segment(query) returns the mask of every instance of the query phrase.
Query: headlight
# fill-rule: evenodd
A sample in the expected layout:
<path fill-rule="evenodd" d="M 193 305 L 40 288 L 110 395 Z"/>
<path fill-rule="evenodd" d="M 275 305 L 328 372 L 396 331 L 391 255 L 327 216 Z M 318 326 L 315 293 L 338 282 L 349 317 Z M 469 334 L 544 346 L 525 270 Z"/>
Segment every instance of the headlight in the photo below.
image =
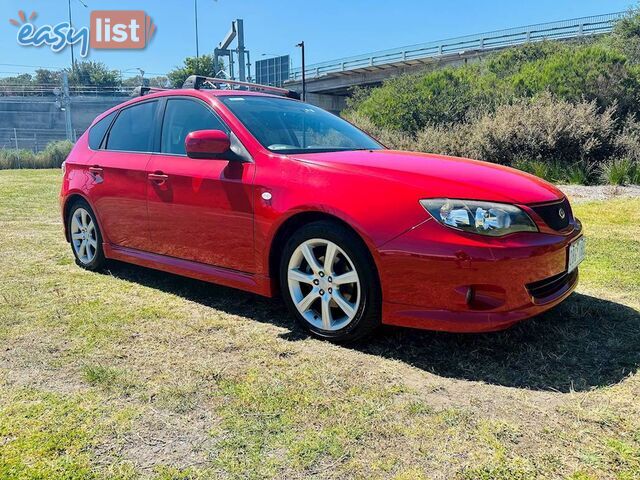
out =
<path fill-rule="evenodd" d="M 513 205 L 507 204 L 469 200 L 447 199 L 426 199 L 420 201 L 421 205 L 439 222 L 447 226 L 464 231 L 492 236 L 502 236 L 510 233 L 528 231 L 537 233 L 538 229 L 529 216 L 521 209 Z"/>

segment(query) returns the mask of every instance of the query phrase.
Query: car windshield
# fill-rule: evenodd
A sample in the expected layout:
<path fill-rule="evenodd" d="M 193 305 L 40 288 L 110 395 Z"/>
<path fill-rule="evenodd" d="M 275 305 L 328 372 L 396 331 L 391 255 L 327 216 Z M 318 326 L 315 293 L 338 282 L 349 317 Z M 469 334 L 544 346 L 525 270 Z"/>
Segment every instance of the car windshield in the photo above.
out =
<path fill-rule="evenodd" d="M 284 98 L 257 96 L 219 96 L 222 101 L 264 147 L 274 152 L 289 154 L 300 153 L 310 153 L 355 150 L 370 150 L 381 149 L 382 146 L 366 134 L 347 122 L 332 114 L 312 105 Z"/>

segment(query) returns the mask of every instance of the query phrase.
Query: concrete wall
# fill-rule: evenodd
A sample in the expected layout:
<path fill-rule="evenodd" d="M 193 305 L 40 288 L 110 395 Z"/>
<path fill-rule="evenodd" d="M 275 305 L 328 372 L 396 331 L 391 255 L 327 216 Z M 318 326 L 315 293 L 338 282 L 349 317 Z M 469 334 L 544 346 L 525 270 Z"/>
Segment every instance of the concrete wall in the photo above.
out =
<path fill-rule="evenodd" d="M 53 96 L 39 97 L 27 97 L 0 97 L 0 148 L 16 148 L 16 133 L 19 147 L 39 152 L 49 142 L 55 140 L 62 140 L 66 138 L 65 121 L 65 113 L 57 107 Z M 80 97 L 71 98 L 72 125 L 78 136 L 82 134 L 97 115 L 112 107 L 130 98 L 128 97 Z"/>

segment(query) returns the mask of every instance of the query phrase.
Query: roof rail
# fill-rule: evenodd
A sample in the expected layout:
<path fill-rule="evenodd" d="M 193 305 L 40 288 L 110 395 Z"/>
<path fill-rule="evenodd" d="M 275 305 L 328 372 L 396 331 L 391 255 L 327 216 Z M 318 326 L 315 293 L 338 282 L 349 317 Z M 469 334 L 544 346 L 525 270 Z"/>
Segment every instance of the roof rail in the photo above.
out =
<path fill-rule="evenodd" d="M 139 96 L 143 96 L 150 93 L 151 93 L 168 90 L 166 88 L 156 87 L 142 86 L 138 86 L 133 89 L 133 90 L 130 96 L 135 97 Z"/>
<path fill-rule="evenodd" d="M 220 89 L 220 85 L 229 85 L 233 90 L 233 86 L 244 87 L 251 89 L 272 93 L 299 100 L 300 98 L 300 94 L 294 91 L 282 88 L 259 84 L 225 79 L 221 78 L 203 76 L 199 75 L 190 75 L 185 81 L 182 87 L 184 89 L 201 89 L 203 86 L 208 85 L 216 89 Z"/>

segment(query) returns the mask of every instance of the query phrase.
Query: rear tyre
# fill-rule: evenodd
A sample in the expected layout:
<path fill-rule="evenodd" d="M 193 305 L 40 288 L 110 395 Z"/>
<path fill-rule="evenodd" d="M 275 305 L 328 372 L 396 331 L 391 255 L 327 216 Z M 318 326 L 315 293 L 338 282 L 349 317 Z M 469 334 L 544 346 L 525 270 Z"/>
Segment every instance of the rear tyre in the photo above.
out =
<path fill-rule="evenodd" d="M 102 269 L 105 265 L 106 261 L 103 250 L 103 241 L 95 215 L 88 203 L 84 200 L 78 200 L 72 205 L 67 219 L 69 236 L 72 249 L 77 265 L 88 270 L 95 271 Z"/>
<path fill-rule="evenodd" d="M 307 225 L 295 232 L 285 245 L 280 266 L 280 288 L 286 304 L 301 326 L 317 337 L 340 343 L 351 342 L 362 338 L 372 332 L 381 322 L 380 308 L 381 300 L 379 283 L 375 267 L 366 246 L 358 236 L 341 224 L 328 221 L 318 221 Z"/>

